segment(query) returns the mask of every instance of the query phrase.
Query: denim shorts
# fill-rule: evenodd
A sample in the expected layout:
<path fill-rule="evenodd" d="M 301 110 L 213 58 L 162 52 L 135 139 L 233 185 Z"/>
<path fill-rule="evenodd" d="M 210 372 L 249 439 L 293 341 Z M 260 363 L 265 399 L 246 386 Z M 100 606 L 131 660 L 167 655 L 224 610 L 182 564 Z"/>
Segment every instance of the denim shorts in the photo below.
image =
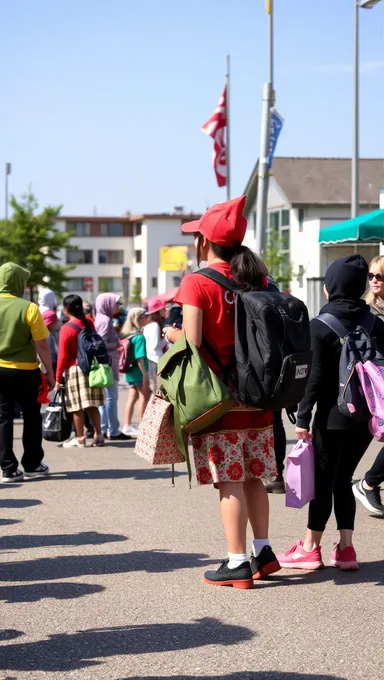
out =
<path fill-rule="evenodd" d="M 141 383 L 137 383 L 138 382 L 134 383 L 126 383 L 128 384 L 128 388 L 142 388 L 143 384 Z"/>

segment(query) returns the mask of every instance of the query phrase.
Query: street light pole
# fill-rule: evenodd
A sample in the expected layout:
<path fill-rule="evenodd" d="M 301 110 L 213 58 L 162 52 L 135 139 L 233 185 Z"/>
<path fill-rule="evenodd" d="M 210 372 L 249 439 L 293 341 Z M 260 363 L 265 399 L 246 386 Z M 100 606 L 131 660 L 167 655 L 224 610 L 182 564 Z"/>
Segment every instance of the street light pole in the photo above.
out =
<path fill-rule="evenodd" d="M 352 161 L 351 192 L 351 218 L 358 217 L 360 204 L 359 193 L 359 9 L 372 9 L 381 0 L 353 0 L 355 12 L 354 21 L 354 80 L 353 113 L 353 138 Z"/>
<path fill-rule="evenodd" d="M 267 11 L 269 18 L 269 82 L 264 84 L 261 127 L 261 133 L 258 178 L 257 203 L 256 212 L 256 229 L 255 250 L 260 256 L 265 247 L 265 241 L 267 221 L 268 188 L 269 180 L 269 175 L 268 160 L 270 141 L 270 133 L 271 109 L 274 104 L 273 73 L 274 62 L 273 57 L 273 0 L 267 0 Z"/>
<path fill-rule="evenodd" d="M 8 194 L 8 178 L 11 173 L 11 163 L 7 162 L 5 165 L 5 219 L 8 219 L 8 207 L 9 203 Z"/>

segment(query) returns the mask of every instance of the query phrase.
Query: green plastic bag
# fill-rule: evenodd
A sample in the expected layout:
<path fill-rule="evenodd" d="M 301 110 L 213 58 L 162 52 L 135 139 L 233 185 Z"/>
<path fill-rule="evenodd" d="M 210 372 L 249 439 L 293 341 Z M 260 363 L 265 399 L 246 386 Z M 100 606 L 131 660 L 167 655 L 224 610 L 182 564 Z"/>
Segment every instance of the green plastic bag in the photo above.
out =
<path fill-rule="evenodd" d="M 96 359 L 93 359 L 90 373 L 89 374 L 89 384 L 90 388 L 102 388 L 109 387 L 113 386 L 114 382 L 114 378 L 111 366 L 104 364 L 99 364 Z"/>

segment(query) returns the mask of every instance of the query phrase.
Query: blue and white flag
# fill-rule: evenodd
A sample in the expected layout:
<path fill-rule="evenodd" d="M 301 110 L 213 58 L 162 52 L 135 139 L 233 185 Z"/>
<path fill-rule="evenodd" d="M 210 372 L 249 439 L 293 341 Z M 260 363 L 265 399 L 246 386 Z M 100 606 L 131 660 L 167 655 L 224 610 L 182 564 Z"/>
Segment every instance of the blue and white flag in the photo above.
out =
<path fill-rule="evenodd" d="M 273 157 L 275 152 L 276 147 L 279 136 L 284 123 L 284 119 L 280 115 L 273 107 L 271 110 L 270 135 L 270 139 L 269 154 L 267 160 L 268 168 L 271 169 Z"/>

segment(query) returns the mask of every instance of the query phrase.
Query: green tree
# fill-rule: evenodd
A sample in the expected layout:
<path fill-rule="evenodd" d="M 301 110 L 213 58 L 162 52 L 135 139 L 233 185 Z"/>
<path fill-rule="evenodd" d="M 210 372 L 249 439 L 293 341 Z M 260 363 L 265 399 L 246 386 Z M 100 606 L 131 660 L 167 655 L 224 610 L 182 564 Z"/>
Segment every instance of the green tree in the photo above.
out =
<path fill-rule="evenodd" d="M 59 215 L 62 206 L 55 207 L 49 206 L 38 212 L 38 203 L 34 195 L 29 190 L 18 202 L 13 195 L 10 201 L 13 212 L 11 219 L 0 221 L 0 264 L 11 261 L 28 269 L 31 273 L 29 282 L 30 294 L 30 299 L 33 300 L 38 286 L 49 286 L 56 294 L 61 295 L 65 290 L 65 283 L 67 279 L 67 273 L 75 267 L 58 265 L 60 250 L 68 247 L 73 232 L 61 232 L 56 225 L 56 219 Z"/>
<path fill-rule="evenodd" d="M 286 238 L 281 236 L 277 229 L 273 229 L 270 233 L 263 259 L 267 267 L 270 274 L 282 290 L 286 290 L 290 288 L 290 283 L 295 276 L 293 272 L 293 266 L 288 253 L 283 251 L 287 249 L 287 242 Z"/>
<path fill-rule="evenodd" d="M 141 303 L 142 299 L 141 294 L 141 285 L 139 282 L 135 282 L 132 288 L 131 295 L 129 299 L 130 304 L 131 303 Z"/>

